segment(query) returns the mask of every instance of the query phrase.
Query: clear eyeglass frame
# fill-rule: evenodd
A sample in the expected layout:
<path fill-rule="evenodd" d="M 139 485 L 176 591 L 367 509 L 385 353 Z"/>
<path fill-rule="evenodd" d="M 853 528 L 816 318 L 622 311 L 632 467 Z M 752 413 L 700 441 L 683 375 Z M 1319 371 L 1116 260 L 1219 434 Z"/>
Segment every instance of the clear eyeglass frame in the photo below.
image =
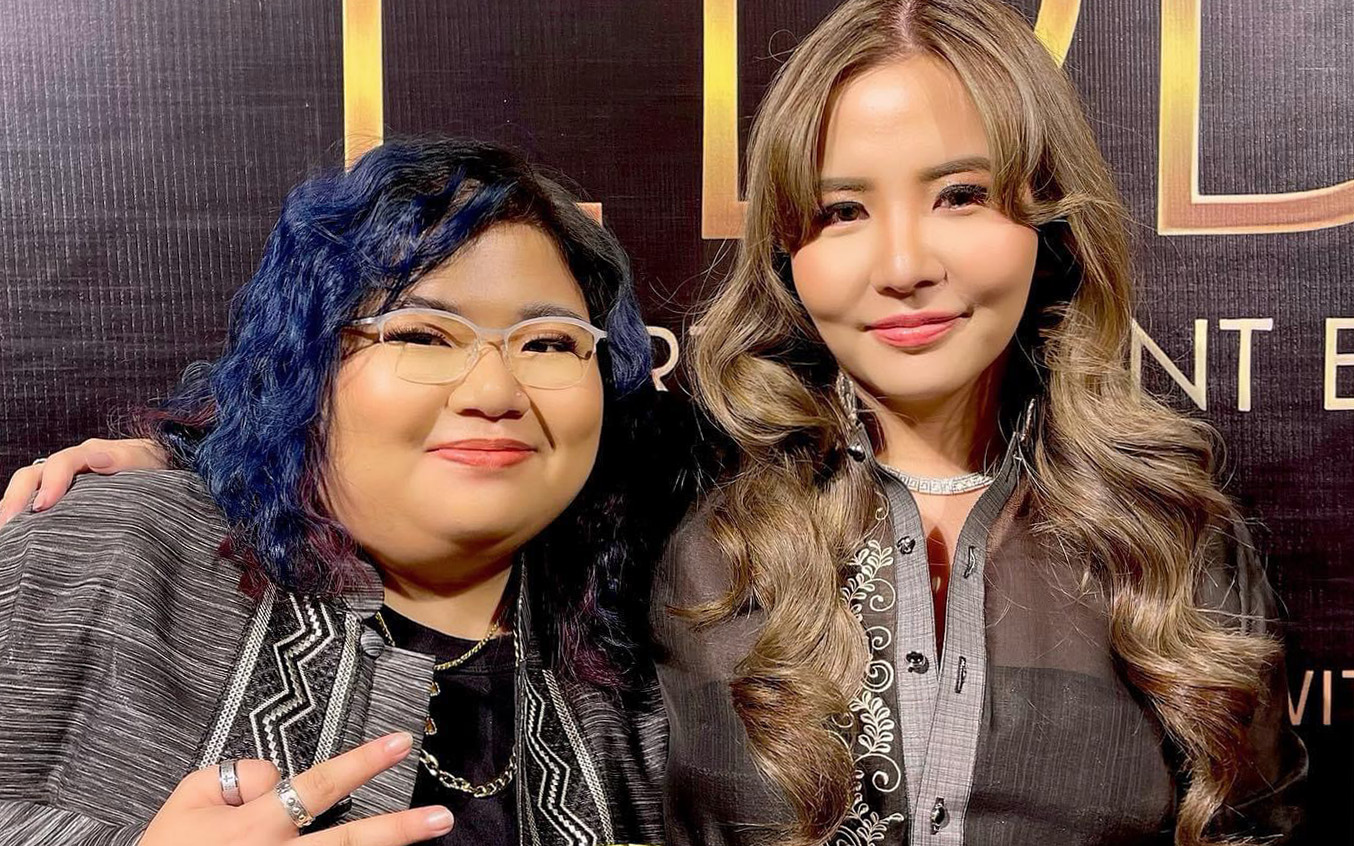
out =
<path fill-rule="evenodd" d="M 480 360 L 486 344 L 497 348 L 509 372 L 523 386 L 550 390 L 574 387 L 584 379 L 587 363 L 595 357 L 596 345 L 608 337 L 605 331 L 583 320 L 563 315 L 530 318 L 500 329 L 482 327 L 460 315 L 443 310 L 421 307 L 409 307 L 391 310 L 382 314 L 351 320 L 346 327 L 366 333 L 375 333 L 377 344 L 401 345 L 401 359 L 397 361 L 396 372 L 402 379 L 419 384 L 451 384 L 464 378 Z M 410 344 L 386 338 L 386 327 L 392 320 L 422 316 L 456 323 L 473 333 L 474 339 L 459 371 L 447 370 L 434 377 L 411 378 L 407 368 L 400 372 Z M 509 339 L 516 333 L 534 326 L 545 326 L 566 324 L 585 332 L 593 338 L 593 346 L 583 355 L 573 354 L 578 363 L 576 375 L 566 379 L 544 380 L 532 375 L 510 351 Z"/>

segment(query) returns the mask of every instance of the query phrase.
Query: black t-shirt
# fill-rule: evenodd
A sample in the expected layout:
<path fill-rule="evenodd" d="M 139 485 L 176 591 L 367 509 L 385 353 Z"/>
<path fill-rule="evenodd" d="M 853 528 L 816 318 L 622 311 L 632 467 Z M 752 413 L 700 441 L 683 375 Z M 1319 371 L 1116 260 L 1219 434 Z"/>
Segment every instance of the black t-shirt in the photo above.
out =
<path fill-rule="evenodd" d="M 423 748 L 436 757 L 440 768 L 480 786 L 504 773 L 512 752 L 514 736 L 514 650 L 512 637 L 497 637 L 463 665 L 433 674 L 440 692 L 430 698 L 430 718 L 437 730 L 424 735 Z M 513 846 L 518 842 L 514 783 L 492 797 L 478 798 L 445 787 L 420 763 L 411 806 L 445 805 L 456 818 L 451 833 L 425 844 L 432 846 Z M 433 655 L 439 663 L 454 659 L 474 647 L 474 642 L 446 635 L 408 619 L 385 607 L 380 614 L 398 647 Z"/>

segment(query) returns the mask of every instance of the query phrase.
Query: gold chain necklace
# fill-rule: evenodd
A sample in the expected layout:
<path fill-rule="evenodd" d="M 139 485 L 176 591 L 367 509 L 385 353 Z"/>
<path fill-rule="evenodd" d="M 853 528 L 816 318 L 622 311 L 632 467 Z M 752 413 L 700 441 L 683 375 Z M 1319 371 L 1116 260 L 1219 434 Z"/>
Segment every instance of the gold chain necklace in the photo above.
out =
<path fill-rule="evenodd" d="M 498 776 L 483 784 L 477 785 L 466 779 L 442 769 L 436 756 L 425 749 L 421 751 L 420 761 L 424 768 L 446 788 L 467 794 L 475 798 L 487 798 L 502 792 L 513 779 L 516 768 L 515 747 L 504 771 Z M 461 666 L 485 647 L 498 631 L 497 623 L 493 623 L 484 637 L 461 656 L 434 666 L 434 672 L 453 669 Z M 383 637 L 390 646 L 395 647 L 396 643 L 379 609 L 374 616 Z M 437 734 L 438 728 L 430 714 L 425 719 L 425 737 Z M 440 692 L 440 687 L 435 680 L 430 683 L 429 691 L 430 697 L 436 697 Z"/>

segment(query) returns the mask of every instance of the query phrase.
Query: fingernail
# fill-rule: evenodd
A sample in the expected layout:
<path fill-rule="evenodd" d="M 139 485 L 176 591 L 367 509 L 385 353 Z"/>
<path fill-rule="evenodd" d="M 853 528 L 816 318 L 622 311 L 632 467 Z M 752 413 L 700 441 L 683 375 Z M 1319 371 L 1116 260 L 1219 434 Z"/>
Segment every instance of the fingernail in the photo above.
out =
<path fill-rule="evenodd" d="M 113 463 L 113 459 L 110 453 L 103 451 L 99 451 L 90 454 L 87 458 L 87 464 L 92 469 L 98 469 L 108 467 Z"/>
<path fill-rule="evenodd" d="M 454 823 L 454 818 L 451 812 L 445 808 L 439 807 L 429 811 L 425 817 L 425 823 L 434 836 L 440 836 L 450 831 Z"/>
<path fill-rule="evenodd" d="M 47 504 L 45 495 L 39 492 L 32 502 L 31 510 L 34 512 L 39 512 L 48 507 Z"/>
<path fill-rule="evenodd" d="M 384 740 L 382 746 L 385 751 L 392 755 L 400 755 L 408 753 L 412 746 L 412 735 L 406 732 L 400 732 L 387 736 Z"/>

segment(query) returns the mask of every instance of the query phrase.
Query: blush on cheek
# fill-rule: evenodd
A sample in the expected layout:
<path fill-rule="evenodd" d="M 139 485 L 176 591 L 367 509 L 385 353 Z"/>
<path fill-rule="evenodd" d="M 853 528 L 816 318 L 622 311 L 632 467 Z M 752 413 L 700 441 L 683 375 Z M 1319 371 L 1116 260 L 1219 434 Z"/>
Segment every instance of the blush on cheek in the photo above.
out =
<path fill-rule="evenodd" d="M 841 252 L 828 249 L 829 245 L 818 241 L 802 247 L 790 261 L 795 292 L 806 310 L 813 319 L 831 319 L 846 315 L 860 294 L 849 281 L 861 274 L 850 267 L 849 257 L 833 254 Z"/>

